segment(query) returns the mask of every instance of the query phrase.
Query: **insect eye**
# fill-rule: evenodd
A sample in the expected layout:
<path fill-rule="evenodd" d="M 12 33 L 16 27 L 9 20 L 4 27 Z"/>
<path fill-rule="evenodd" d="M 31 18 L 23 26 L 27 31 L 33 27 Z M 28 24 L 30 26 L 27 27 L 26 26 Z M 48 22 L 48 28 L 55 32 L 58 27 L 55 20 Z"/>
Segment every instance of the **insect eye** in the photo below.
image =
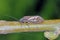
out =
<path fill-rule="evenodd" d="M 29 22 L 24 22 L 27 23 Z"/>
<path fill-rule="evenodd" d="M 23 22 L 26 23 L 31 23 L 27 21 L 28 22 Z"/>

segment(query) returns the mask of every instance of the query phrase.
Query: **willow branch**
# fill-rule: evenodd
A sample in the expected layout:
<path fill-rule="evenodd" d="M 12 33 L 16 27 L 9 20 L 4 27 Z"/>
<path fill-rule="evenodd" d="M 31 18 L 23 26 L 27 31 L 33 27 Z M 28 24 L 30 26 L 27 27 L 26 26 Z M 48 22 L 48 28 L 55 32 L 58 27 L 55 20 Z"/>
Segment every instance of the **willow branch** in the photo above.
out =
<path fill-rule="evenodd" d="M 46 20 L 42 23 L 38 24 L 29 23 L 31 24 L 26 23 L 22 23 L 15 21 L 0 21 L 0 34 L 15 33 L 16 32 L 31 32 L 44 31 L 52 31 L 56 30 L 56 28 L 60 26 L 60 19 L 56 20 Z"/>

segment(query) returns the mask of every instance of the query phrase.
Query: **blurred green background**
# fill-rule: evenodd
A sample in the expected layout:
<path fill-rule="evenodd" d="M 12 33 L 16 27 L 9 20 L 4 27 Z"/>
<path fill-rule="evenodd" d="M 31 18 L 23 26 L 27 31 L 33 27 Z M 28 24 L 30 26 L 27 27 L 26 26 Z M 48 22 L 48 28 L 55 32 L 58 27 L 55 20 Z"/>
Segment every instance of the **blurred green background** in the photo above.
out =
<path fill-rule="evenodd" d="M 30 15 L 28 16 L 33 15 L 37 15 L 41 16 L 45 19 L 60 19 L 60 0 L 0 0 L 0 20 L 16 20 L 12 18 L 13 17 L 17 18 L 18 20 L 24 16 Z M 29 32 L 25 33 L 18 33 L 6 34 L 7 35 L 0 34 L 0 40 L 48 40 L 48 39 L 44 37 L 44 32 Z M 58 40 L 60 40 L 60 38 L 55 39 Z M 10 17 L 10 16 L 11 16 L 11 17 Z"/>

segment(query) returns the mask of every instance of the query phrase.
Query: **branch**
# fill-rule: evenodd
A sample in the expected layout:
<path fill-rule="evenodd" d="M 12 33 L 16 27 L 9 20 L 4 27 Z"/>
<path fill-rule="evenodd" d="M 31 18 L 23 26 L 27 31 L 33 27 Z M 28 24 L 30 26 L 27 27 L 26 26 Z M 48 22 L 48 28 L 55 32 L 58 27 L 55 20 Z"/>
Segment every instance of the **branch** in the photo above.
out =
<path fill-rule="evenodd" d="M 22 23 L 15 21 L 7 21 L 1 20 L 0 23 L 0 34 L 15 33 L 16 32 L 31 32 L 44 31 L 52 31 L 56 30 L 56 27 L 57 29 L 60 25 L 59 26 L 60 22 L 60 19 L 56 19 L 58 20 L 46 20 L 42 23 L 41 24 L 37 24 L 29 23 L 31 24 L 26 23 Z"/>

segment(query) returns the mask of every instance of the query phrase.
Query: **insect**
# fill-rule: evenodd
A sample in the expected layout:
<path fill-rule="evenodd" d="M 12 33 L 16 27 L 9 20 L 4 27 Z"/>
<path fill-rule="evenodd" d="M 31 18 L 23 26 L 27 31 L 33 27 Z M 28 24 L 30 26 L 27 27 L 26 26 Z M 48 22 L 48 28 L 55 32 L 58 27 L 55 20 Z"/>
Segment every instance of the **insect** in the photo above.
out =
<path fill-rule="evenodd" d="M 25 16 L 18 20 L 17 18 L 10 16 L 9 17 L 14 19 L 15 19 L 15 20 L 20 22 L 23 23 L 31 23 L 36 24 L 41 23 L 45 20 L 40 16 Z"/>
<path fill-rule="evenodd" d="M 25 16 L 19 20 L 20 22 L 25 23 L 41 23 L 45 20 L 40 16 Z"/>

